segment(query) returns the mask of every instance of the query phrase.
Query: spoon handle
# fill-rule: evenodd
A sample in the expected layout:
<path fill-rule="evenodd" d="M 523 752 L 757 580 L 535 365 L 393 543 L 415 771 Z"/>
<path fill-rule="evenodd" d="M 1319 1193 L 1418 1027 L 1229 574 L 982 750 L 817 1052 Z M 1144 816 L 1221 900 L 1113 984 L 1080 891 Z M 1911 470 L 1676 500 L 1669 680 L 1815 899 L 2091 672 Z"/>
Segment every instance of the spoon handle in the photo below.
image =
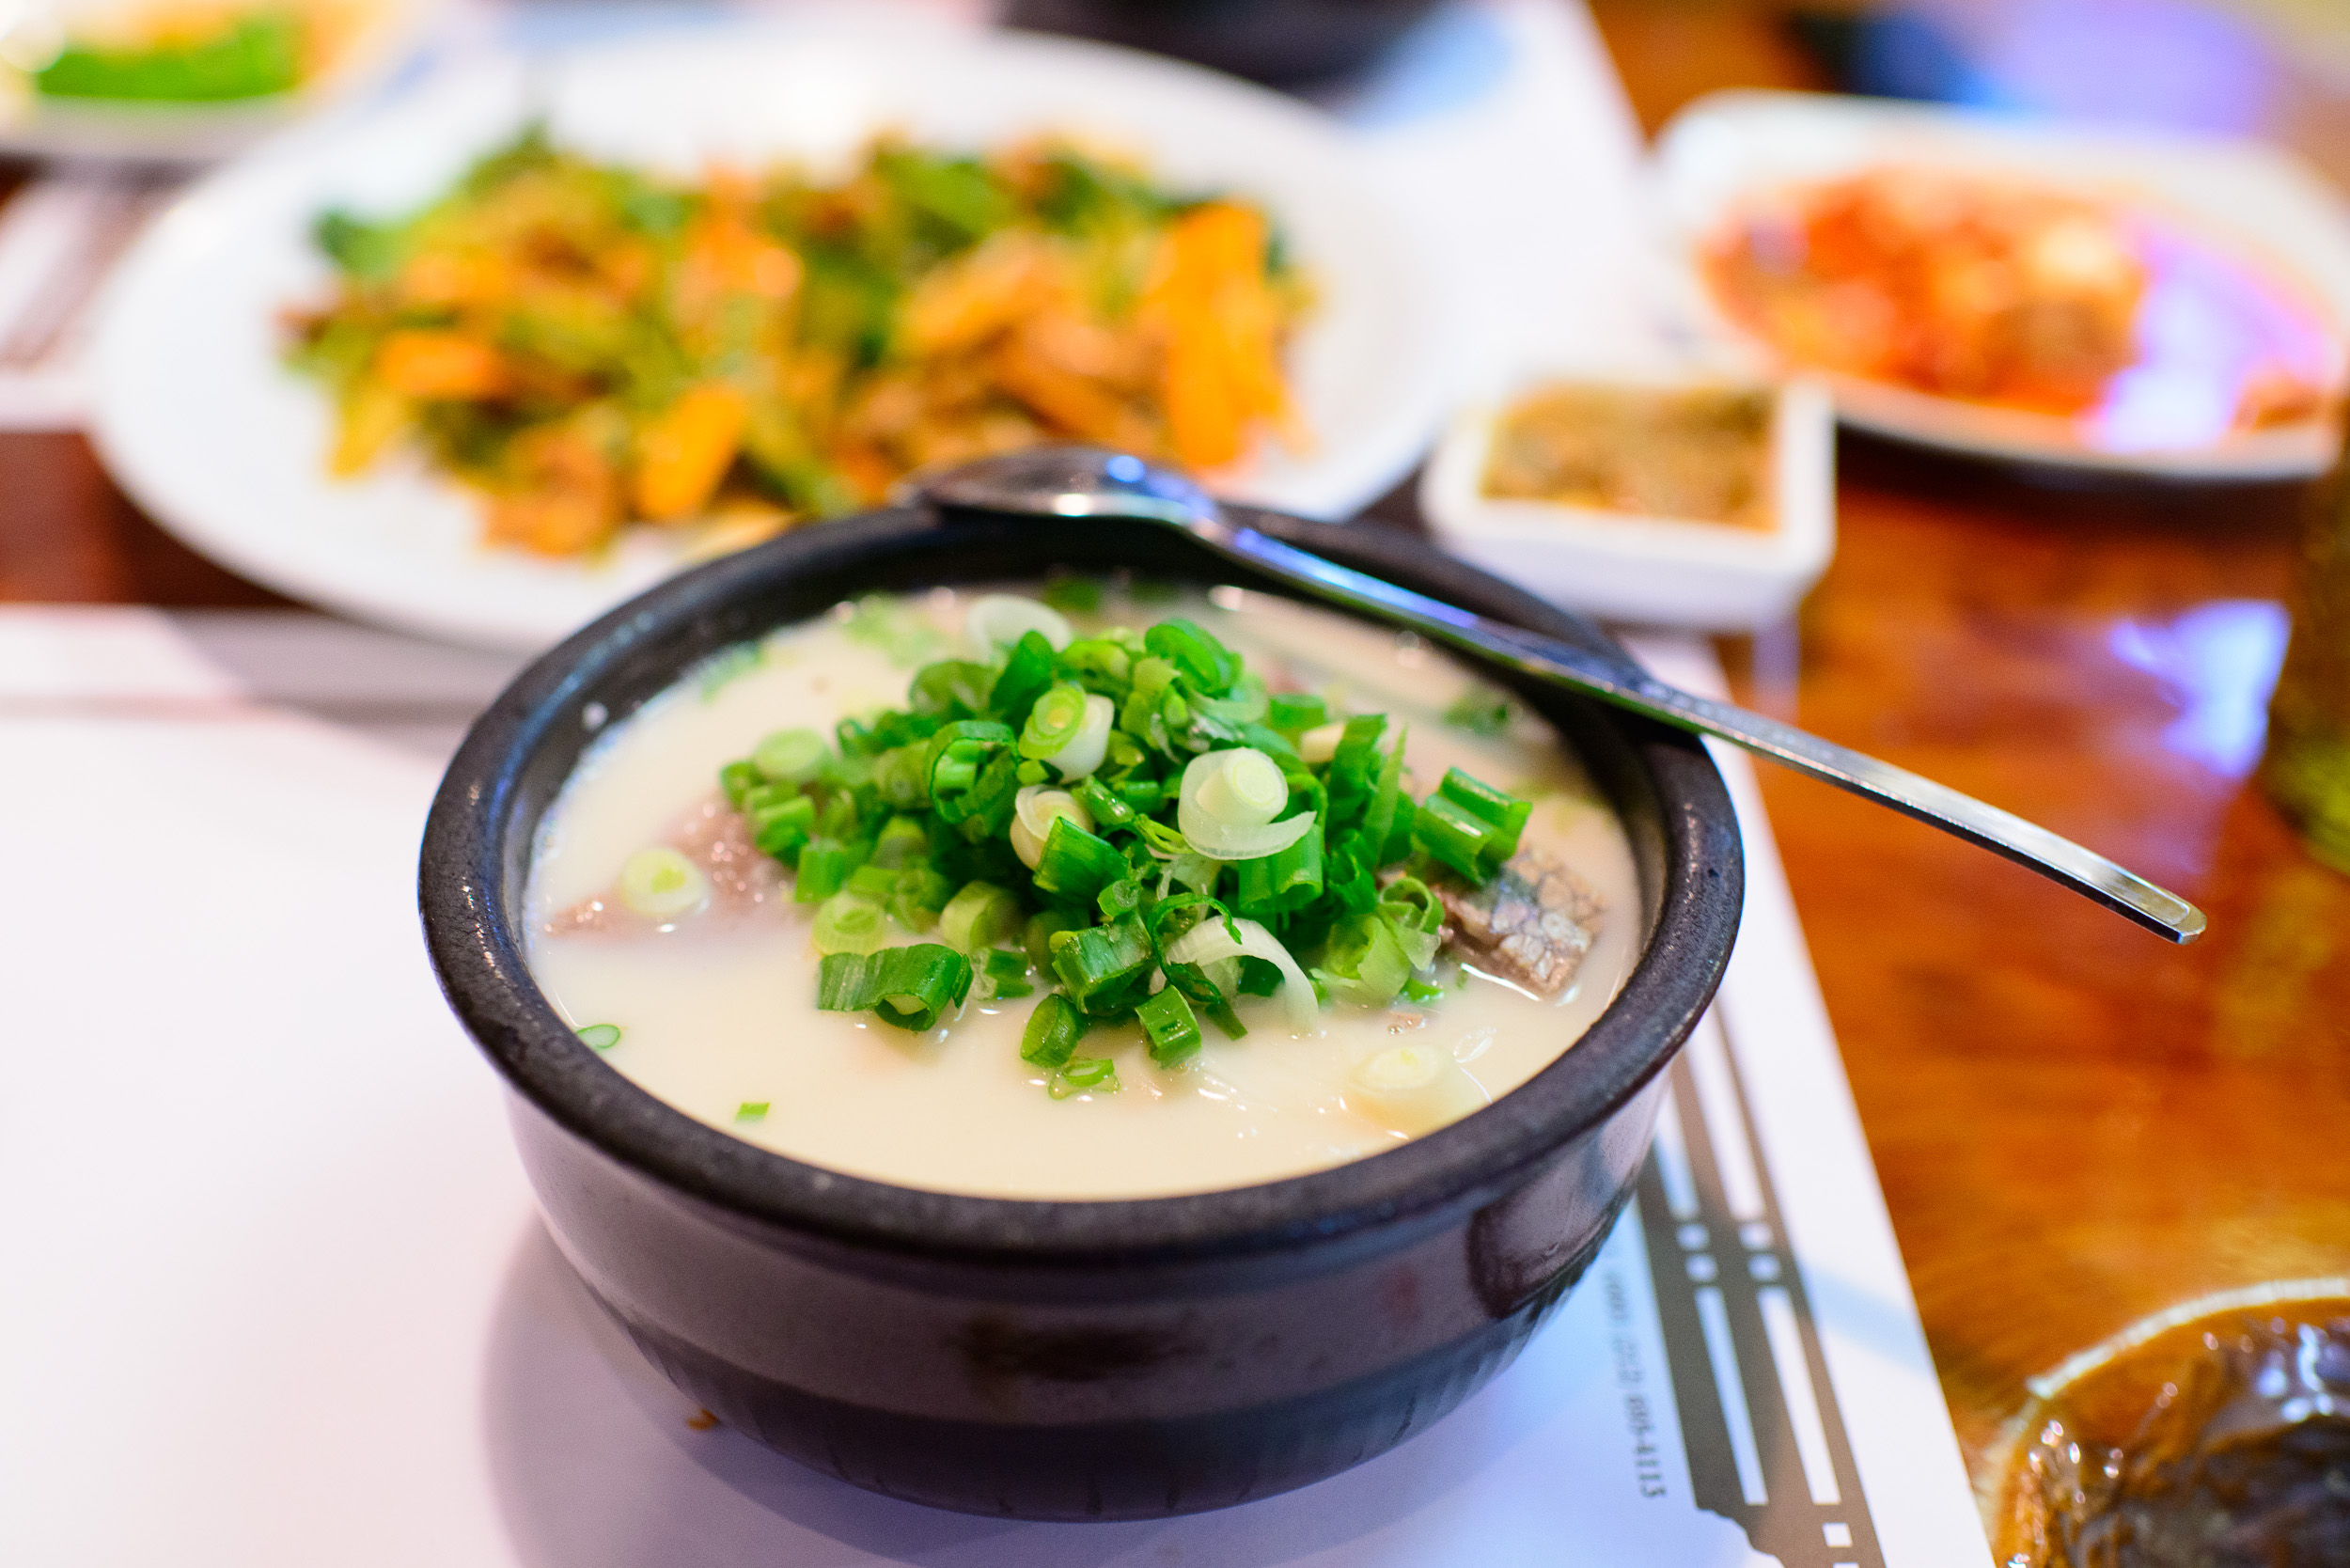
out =
<path fill-rule="evenodd" d="M 1349 569 L 1228 520 L 1193 516 L 1183 525 L 1195 537 L 1230 557 L 1336 603 L 1365 609 L 1533 676 L 1578 690 L 1680 729 L 1722 738 L 1821 780 L 1885 804 L 2042 873 L 2176 943 L 2192 942 L 2207 926 L 2201 910 L 2076 842 L 1945 786 L 1762 715 L 1689 693 L 1564 643 L 1480 617 Z"/>

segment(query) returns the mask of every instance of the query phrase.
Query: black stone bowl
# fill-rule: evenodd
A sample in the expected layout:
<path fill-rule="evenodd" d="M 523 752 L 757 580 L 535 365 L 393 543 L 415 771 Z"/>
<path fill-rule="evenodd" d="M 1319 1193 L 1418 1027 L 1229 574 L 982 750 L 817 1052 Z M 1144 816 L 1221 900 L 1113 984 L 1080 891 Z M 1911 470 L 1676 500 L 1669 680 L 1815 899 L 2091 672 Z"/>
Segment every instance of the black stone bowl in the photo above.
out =
<path fill-rule="evenodd" d="M 1705 752 L 1689 739 L 1543 687 L 1519 688 L 1581 757 L 1623 817 L 1639 875 L 1645 951 L 1623 989 L 1573 1050 L 1484 1110 L 1387 1152 L 1299 1178 L 1198 1195 L 1117 1201 L 1005 1200 L 896 1187 L 792 1161 L 686 1117 L 635 1086 L 581 1043 L 534 984 L 524 962 L 524 898 L 535 833 L 587 745 L 705 656 L 870 590 L 1037 578 L 1057 567 L 1275 589 L 1149 525 L 890 511 L 804 530 L 676 577 L 597 621 L 534 664 L 477 723 L 446 773 L 423 839 L 419 899 L 431 954 L 452 1007 L 509 1086 L 512 1128 L 556 1242 L 598 1300 L 678 1386 L 738 1431 L 855 1485 L 948 1509 L 1039 1519 L 1136 1519 L 1224 1507 L 1334 1475 L 1425 1428 L 1507 1365 L 1583 1272 L 1627 1196 L 1648 1143 L 1668 1064 L 1716 988 L 1738 921 L 1743 876 L 1732 808 Z M 1261 515 L 1258 527 L 1356 569 L 1622 657 L 1597 630 L 1398 533 Z"/>

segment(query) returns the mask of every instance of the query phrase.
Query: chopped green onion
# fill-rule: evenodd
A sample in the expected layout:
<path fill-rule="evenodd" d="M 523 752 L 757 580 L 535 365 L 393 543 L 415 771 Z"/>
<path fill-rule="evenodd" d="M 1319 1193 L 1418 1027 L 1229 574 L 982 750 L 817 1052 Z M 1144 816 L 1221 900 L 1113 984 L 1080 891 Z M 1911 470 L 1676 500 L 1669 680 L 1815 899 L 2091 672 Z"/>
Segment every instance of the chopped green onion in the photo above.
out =
<path fill-rule="evenodd" d="M 846 619 L 846 634 L 853 639 L 875 648 L 900 667 L 912 667 L 938 647 L 940 635 L 920 615 L 888 594 L 874 592 L 858 599 Z"/>
<path fill-rule="evenodd" d="M 1052 645 L 1039 633 L 1029 632 L 1015 645 L 990 692 L 987 703 L 993 715 L 1009 724 L 1022 724 L 1034 702 L 1054 683 L 1058 663 Z"/>
<path fill-rule="evenodd" d="M 1145 893 L 1140 884 L 1130 877 L 1122 877 L 1102 888 L 1096 897 L 1096 905 L 1104 920 L 1114 920 L 1126 915 L 1141 913 L 1145 901 Z"/>
<path fill-rule="evenodd" d="M 1381 743 L 1389 729 L 1384 715 L 1359 715 L 1347 722 L 1325 776 L 1330 819 L 1334 823 L 1353 823 L 1370 802 L 1375 791 L 1384 760 Z"/>
<path fill-rule="evenodd" d="M 976 953 L 1010 937 L 1020 927 L 1021 910 L 1018 899 L 1007 889 L 981 880 L 967 883 L 947 902 L 938 917 L 941 937 L 951 947 L 964 953 Z"/>
<path fill-rule="evenodd" d="M 1120 1087 L 1113 1061 L 1106 1058 L 1073 1058 L 1055 1073 L 1048 1084 L 1048 1091 L 1055 1100 L 1062 1100 L 1087 1091 L 1116 1092 Z"/>
<path fill-rule="evenodd" d="M 1032 707 L 1019 743 L 1021 753 L 1030 760 L 1049 762 L 1064 781 L 1085 777 L 1100 767 L 1106 754 L 1108 741 L 1117 714 L 1116 705 L 1107 697 L 1085 692 L 1080 686 L 1058 685 L 1044 693 Z"/>
<path fill-rule="evenodd" d="M 1052 579 L 1044 587 L 1042 597 L 1046 604 L 1060 611 L 1071 614 L 1092 614 L 1099 610 L 1102 598 L 1102 586 L 1098 580 L 1075 576 L 1064 576 Z"/>
<path fill-rule="evenodd" d="M 899 873 L 896 885 L 884 902 L 888 912 L 910 931 L 925 932 L 937 923 L 956 890 L 950 879 L 927 865 L 909 867 Z"/>
<path fill-rule="evenodd" d="M 1321 896 L 1324 889 L 1324 858 L 1322 835 L 1309 831 L 1289 846 L 1270 855 L 1241 861 L 1236 866 L 1235 905 L 1247 912 L 1280 914 L 1304 908 Z"/>
<path fill-rule="evenodd" d="M 1416 811 L 1412 839 L 1413 845 L 1474 882 L 1489 880 L 1514 855 L 1532 805 L 1496 790 L 1454 768 Z"/>
<path fill-rule="evenodd" d="M 742 810 L 755 844 L 760 852 L 779 861 L 793 861 L 813 831 L 817 808 L 811 797 L 789 792 L 789 787 L 761 784 L 754 786 L 744 795 Z"/>
<path fill-rule="evenodd" d="M 928 742 L 916 741 L 888 749 L 873 759 L 869 780 L 876 797 L 900 811 L 916 810 L 930 804 L 927 768 Z"/>
<path fill-rule="evenodd" d="M 1375 914 L 1350 917 L 1334 928 L 1312 975 L 1334 996 L 1365 1006 L 1383 1006 L 1393 1000 L 1412 976 L 1414 967 L 1390 921 Z"/>
<path fill-rule="evenodd" d="M 1010 845 L 1024 865 L 1034 870 L 1042 861 L 1045 843 L 1057 823 L 1066 819 L 1089 833 L 1093 823 L 1082 806 L 1069 792 L 1033 784 L 1017 792 L 1014 820 L 1010 832 Z"/>
<path fill-rule="evenodd" d="M 1424 1004 L 1439 999 L 1446 994 L 1443 986 L 1416 977 L 1405 980 L 1402 992 L 1404 998 L 1414 1003 Z"/>
<path fill-rule="evenodd" d="M 1052 966 L 1051 939 L 1057 933 L 1079 928 L 1084 922 L 1078 915 L 1063 910 L 1046 910 L 1032 916 L 1026 923 L 1023 935 L 1023 949 L 1034 967 L 1049 970 Z"/>
<path fill-rule="evenodd" d="M 1047 995 L 1033 1010 L 1024 1030 L 1021 1055 L 1026 1061 L 1049 1069 L 1058 1069 L 1070 1060 L 1072 1054 L 1090 1027 L 1090 1020 L 1062 994 L 1057 992 Z"/>
<path fill-rule="evenodd" d="M 1140 1002 L 1136 1009 L 1136 1018 L 1146 1035 L 1152 1061 L 1163 1067 L 1175 1066 L 1201 1049 L 1202 1037 L 1196 1016 L 1182 992 L 1171 985 Z"/>
<path fill-rule="evenodd" d="M 1221 693 L 1232 685 L 1242 673 L 1241 660 L 1197 623 L 1183 619 L 1174 619 L 1154 624 L 1145 634 L 1144 644 L 1150 652 L 1170 661 L 1200 691 Z"/>
<path fill-rule="evenodd" d="M 966 720 L 946 725 L 930 738 L 924 757 L 925 786 L 929 800 L 943 820 L 950 824 L 961 823 L 984 807 L 988 798 L 984 786 L 991 763 L 1015 740 L 1010 727 L 991 721 Z"/>
<path fill-rule="evenodd" d="M 1302 693 L 1288 693 L 1271 695 L 1264 722 L 1273 729 L 1292 736 L 1316 729 L 1327 722 L 1327 710 L 1324 699 L 1317 695 Z"/>
<path fill-rule="evenodd" d="M 1136 808 L 1125 795 L 1122 789 L 1114 790 L 1097 776 L 1085 778 L 1072 792 L 1099 829 L 1114 829 L 1133 825 L 1137 814 Z"/>
<path fill-rule="evenodd" d="M 880 1021 L 916 1033 L 929 1029 L 947 1008 L 962 1005 L 973 980 L 969 963 L 962 954 L 935 943 L 907 947 L 887 948 L 865 954 L 842 952 L 826 955 L 820 964 L 817 1006 L 822 1011 L 872 1011 Z"/>
<path fill-rule="evenodd" d="M 1012 595 L 988 594 L 973 600 L 965 613 L 965 634 L 983 657 L 993 659 L 1003 650 L 1016 646 L 1028 633 L 1040 634 L 1056 652 L 1068 646 L 1073 636 L 1068 622 L 1056 609 L 1031 599 Z"/>
<path fill-rule="evenodd" d="M 1272 855 L 1296 841 L 1313 827 L 1317 816 L 1311 810 L 1276 822 L 1291 797 L 1286 776 L 1274 759 L 1251 748 L 1238 747 L 1201 754 L 1186 765 L 1179 793 L 1178 825 L 1191 851 L 1223 860 L 1244 860 Z"/>
<path fill-rule="evenodd" d="M 743 1122 L 752 1122 L 765 1120 L 771 1107 L 771 1102 L 744 1102 L 739 1105 L 735 1121 Z"/>
<path fill-rule="evenodd" d="M 900 874 L 896 870 L 869 862 L 852 871 L 842 885 L 844 891 L 876 902 L 885 900 L 895 891 Z"/>
<path fill-rule="evenodd" d="M 809 839 L 799 849 L 794 900 L 804 903 L 819 903 L 839 891 L 851 875 L 866 859 L 866 847 L 861 841 L 852 842 L 820 836 Z"/>
<path fill-rule="evenodd" d="M 1154 949 L 1139 920 L 1130 916 L 1113 923 L 1056 933 L 1049 942 L 1053 967 L 1074 1003 L 1093 1017 L 1116 1016 L 1126 1011 L 1142 994 L 1153 965 Z"/>
<path fill-rule="evenodd" d="M 923 666 L 909 682 L 908 707 L 915 713 L 948 720 L 972 717 L 984 711 L 997 674 L 993 665 L 964 660 L 943 660 Z"/>
<path fill-rule="evenodd" d="M 1034 987 L 1026 981 L 1030 967 L 1024 954 L 1002 949 L 995 949 L 986 952 L 978 971 L 978 980 L 984 988 L 984 995 L 992 998 L 1010 999 L 1027 996 L 1033 993 Z"/>
<path fill-rule="evenodd" d="M 622 1030 L 619 1026 L 604 1023 L 581 1027 L 575 1032 L 578 1038 L 590 1048 L 601 1051 L 609 1049 L 617 1045 L 622 1038 Z"/>
<path fill-rule="evenodd" d="M 1126 877 L 1129 867 L 1125 856 L 1108 842 L 1076 824 L 1073 817 L 1063 816 L 1055 820 L 1035 867 L 1035 884 L 1040 890 L 1066 902 L 1089 902 L 1097 898 L 1104 887 Z"/>
<path fill-rule="evenodd" d="M 738 811 L 742 810 L 748 792 L 762 781 L 758 769 L 748 760 L 739 760 L 724 765 L 718 774 L 721 790 L 729 807 Z"/>
<path fill-rule="evenodd" d="M 828 898 L 818 909 L 811 930 L 811 941 L 820 954 L 873 952 L 886 945 L 888 933 L 885 910 L 879 902 L 855 891 L 844 890 Z"/>
<path fill-rule="evenodd" d="M 876 841 L 871 862 L 876 866 L 899 869 L 928 860 L 932 850 L 928 835 L 919 818 L 902 814 L 892 817 L 885 825 Z"/>
<path fill-rule="evenodd" d="M 1450 705 L 1443 715 L 1447 724 L 1476 734 L 1492 737 L 1506 733 L 1514 716 L 1514 706 L 1506 695 L 1491 688 L 1473 685 Z"/>
<path fill-rule="evenodd" d="M 779 784 L 804 785 L 815 778 L 828 759 L 830 750 L 823 737 L 811 729 L 800 728 L 776 731 L 761 739 L 750 755 L 750 763 L 767 781 Z"/>
<path fill-rule="evenodd" d="M 1204 921 L 1166 949 L 1168 962 L 1207 964 L 1228 957 L 1257 958 L 1278 968 L 1281 977 L 1280 993 L 1292 1029 L 1301 1032 L 1313 1027 L 1320 1003 L 1311 981 L 1286 949 L 1262 925 L 1246 918 L 1235 917 L 1226 920 Z"/>
<path fill-rule="evenodd" d="M 1247 1032 L 1231 1006 L 1230 999 L 1201 964 L 1169 961 L 1163 965 L 1170 987 L 1181 992 L 1196 1010 L 1204 1013 L 1229 1039 L 1239 1040 Z"/>
<path fill-rule="evenodd" d="M 708 903 L 712 892 L 709 878 L 700 866 L 674 848 L 655 845 L 636 852 L 623 864 L 618 881 L 619 899 L 634 913 L 666 924 L 699 913 Z"/>
<path fill-rule="evenodd" d="M 1476 779 L 1456 767 L 1449 770 L 1436 792 L 1493 826 L 1505 845 L 1499 856 L 1503 861 L 1515 852 L 1517 841 L 1532 810 L 1531 802 L 1520 799 Z M 1491 870 L 1498 870 L 1498 860 Z"/>
<path fill-rule="evenodd" d="M 1483 866 L 1496 839 L 1493 826 L 1440 794 L 1432 794 L 1416 809 L 1412 839 L 1413 846 L 1470 881 L 1483 880 Z"/>

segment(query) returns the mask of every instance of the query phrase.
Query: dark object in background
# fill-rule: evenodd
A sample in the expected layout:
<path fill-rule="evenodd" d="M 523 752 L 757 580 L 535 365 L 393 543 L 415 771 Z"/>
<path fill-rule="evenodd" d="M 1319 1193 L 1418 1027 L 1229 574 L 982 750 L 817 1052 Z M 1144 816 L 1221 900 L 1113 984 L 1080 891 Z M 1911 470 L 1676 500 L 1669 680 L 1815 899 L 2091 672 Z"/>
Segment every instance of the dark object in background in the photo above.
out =
<path fill-rule="evenodd" d="M 1967 55 L 1957 39 L 1936 20 L 1896 8 L 1863 11 L 1801 8 L 1786 14 L 1785 24 L 1796 42 L 1817 61 L 1834 90 L 1866 97 L 1996 107 L 2007 102 L 2007 96 Z"/>
<path fill-rule="evenodd" d="M 1010 0 L 1003 20 L 1010 25 L 1095 39 L 1171 55 L 1269 84 L 1288 86 L 1345 75 L 1364 68 L 1436 6 L 1436 0 Z"/>

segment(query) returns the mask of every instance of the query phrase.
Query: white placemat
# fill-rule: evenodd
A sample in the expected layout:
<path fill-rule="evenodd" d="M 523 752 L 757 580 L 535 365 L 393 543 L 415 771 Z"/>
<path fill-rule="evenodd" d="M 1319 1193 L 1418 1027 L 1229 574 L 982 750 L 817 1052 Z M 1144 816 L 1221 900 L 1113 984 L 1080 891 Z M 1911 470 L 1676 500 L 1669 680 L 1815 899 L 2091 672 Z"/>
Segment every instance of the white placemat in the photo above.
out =
<path fill-rule="evenodd" d="M 1684 1056 L 1641 1196 L 1559 1316 L 1513 1368 L 1429 1433 L 1340 1478 L 1225 1513 L 1155 1524 L 1037 1527 L 943 1513 L 860 1493 L 713 1429 L 597 1313 L 547 1241 L 507 1139 L 496 1082 L 440 1003 L 413 913 L 415 839 L 446 751 L 508 666 L 300 614 L 0 609 L 0 862 L 12 873 L 0 921 L 10 1006 L 0 1064 L 0 1562 L 55 1567 L 699 1568 L 707 1564 L 1315 1568 L 1727 1568 L 1757 1562 L 1982 1568 L 1986 1559 L 1958 1455 L 1751 779 L 1731 760 L 1747 828 L 1749 895 L 1740 947 L 1715 1018 Z M 1644 654 L 1684 682 L 1718 679 L 1701 645 L 1655 641 Z"/>

